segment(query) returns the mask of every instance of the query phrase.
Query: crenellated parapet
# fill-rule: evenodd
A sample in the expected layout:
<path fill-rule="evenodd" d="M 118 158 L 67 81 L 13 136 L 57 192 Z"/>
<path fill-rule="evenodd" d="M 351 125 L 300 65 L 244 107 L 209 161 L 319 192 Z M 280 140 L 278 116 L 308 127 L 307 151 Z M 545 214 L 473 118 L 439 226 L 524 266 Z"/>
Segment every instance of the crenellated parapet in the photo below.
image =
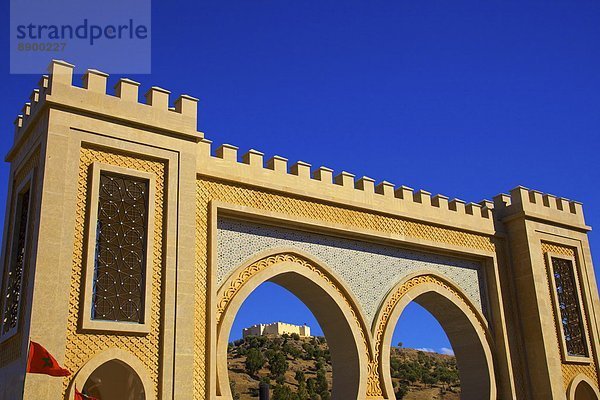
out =
<path fill-rule="evenodd" d="M 298 161 L 292 164 L 286 158 L 276 155 L 265 160 L 264 153 L 252 149 L 240 155 L 236 146 L 225 143 L 213 149 L 211 140 L 203 139 L 199 144 L 199 172 L 203 174 L 254 185 L 280 189 L 289 192 L 294 191 L 299 195 L 307 196 L 387 213 L 448 226 L 490 234 L 494 232 L 493 203 L 487 200 L 477 203 L 468 203 L 459 199 L 452 199 L 440 194 L 434 195 L 424 190 L 415 190 L 406 186 L 397 186 L 387 181 L 376 182 L 373 178 L 365 176 L 357 178 L 354 174 L 344 171 L 336 173 L 331 169 L 323 166 L 316 168 L 304 161 Z"/>
<path fill-rule="evenodd" d="M 197 131 L 197 107 L 198 99 L 187 95 L 181 95 L 170 105 L 170 91 L 159 87 L 151 87 L 145 94 L 145 102 L 139 102 L 139 83 L 122 77 L 114 87 L 114 93 L 107 92 L 108 74 L 94 69 L 88 69 L 82 77 L 82 86 L 73 85 L 74 66 L 64 61 L 54 59 L 49 66 L 49 74 L 43 76 L 39 83 L 39 87 L 33 90 L 29 101 L 24 106 L 20 115 L 15 119 L 15 148 L 19 144 L 31 125 L 46 107 L 54 107 L 90 115 L 98 116 L 129 125 L 137 126 L 187 140 L 197 142 L 203 138 L 203 134 Z"/>
<path fill-rule="evenodd" d="M 500 194 L 494 198 L 494 205 L 497 217 L 505 222 L 509 221 L 514 218 L 522 217 L 549 222 L 556 224 L 587 231 L 591 229 L 585 222 L 582 203 L 534 190 L 519 186 L 510 191 L 510 194 Z"/>
<path fill-rule="evenodd" d="M 262 152 L 252 149 L 240 155 L 236 146 L 225 144 L 213 149 L 211 141 L 204 139 L 204 134 L 197 130 L 197 98 L 182 94 L 171 104 L 169 90 L 154 86 L 145 92 L 144 101 L 140 101 L 140 83 L 123 77 L 117 81 L 111 94 L 107 90 L 109 74 L 90 68 L 82 77 L 81 87 L 73 84 L 74 65 L 55 59 L 49 66 L 49 74 L 43 76 L 15 121 L 15 144 L 8 158 L 24 139 L 36 119 L 49 107 L 100 118 L 151 132 L 156 132 L 197 144 L 197 152 L 199 173 L 283 191 L 290 191 L 296 194 L 378 211 L 411 219 L 427 221 L 436 224 L 489 234 L 498 233 L 497 222 L 519 215 L 545 220 L 579 229 L 588 230 L 583 217 L 582 204 L 521 187 L 513 189 L 509 195 L 503 194 L 495 197 L 493 202 L 488 200 L 473 203 L 403 186 L 397 186 L 387 181 L 377 182 L 368 176 L 358 177 L 346 171 L 336 172 L 324 166 L 313 168 L 311 164 L 300 160 L 292 164 L 285 158 L 277 155 L 266 159 Z"/>
<path fill-rule="evenodd" d="M 15 129 L 14 134 L 14 140 L 16 144 L 20 138 L 22 133 L 38 113 L 41 104 L 43 104 L 49 87 L 49 76 L 44 74 L 38 83 L 38 88 L 35 88 L 30 95 L 29 101 L 25 103 L 21 110 L 21 114 L 18 114 L 14 122 Z"/>

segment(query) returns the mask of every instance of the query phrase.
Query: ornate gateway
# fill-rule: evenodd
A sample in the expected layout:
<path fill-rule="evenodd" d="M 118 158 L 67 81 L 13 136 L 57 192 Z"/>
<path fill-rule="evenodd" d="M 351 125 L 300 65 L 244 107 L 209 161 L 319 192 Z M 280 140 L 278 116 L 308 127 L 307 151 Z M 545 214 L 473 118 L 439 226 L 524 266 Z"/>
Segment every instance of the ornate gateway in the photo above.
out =
<path fill-rule="evenodd" d="M 370 179 L 310 166 L 301 160 L 291 165 L 280 155 L 267 159 L 255 149 L 240 156 L 234 146 L 224 144 L 215 148 L 197 129 L 197 99 L 182 94 L 171 105 L 168 91 L 154 86 L 146 92 L 146 104 L 138 103 L 139 83 L 121 78 L 112 94 L 106 92 L 107 75 L 92 69 L 85 74 L 83 88 L 73 85 L 73 65 L 55 60 L 16 122 L 14 145 L 6 158 L 11 164 L 10 187 L 0 272 L 0 399 L 73 399 L 75 389 L 98 390 L 112 399 L 232 399 L 227 371 L 227 346 L 230 330 L 241 304 L 255 288 L 266 281 L 277 283 L 297 295 L 315 314 L 331 348 L 334 400 L 395 398 L 390 372 L 390 345 L 395 324 L 408 303 L 415 301 L 431 312 L 444 328 L 456 353 L 463 399 L 575 400 L 600 399 L 598 295 L 581 203 L 518 187 L 489 201 L 470 203 Z M 29 339 L 43 344 L 72 375 L 50 381 L 25 372 Z"/>

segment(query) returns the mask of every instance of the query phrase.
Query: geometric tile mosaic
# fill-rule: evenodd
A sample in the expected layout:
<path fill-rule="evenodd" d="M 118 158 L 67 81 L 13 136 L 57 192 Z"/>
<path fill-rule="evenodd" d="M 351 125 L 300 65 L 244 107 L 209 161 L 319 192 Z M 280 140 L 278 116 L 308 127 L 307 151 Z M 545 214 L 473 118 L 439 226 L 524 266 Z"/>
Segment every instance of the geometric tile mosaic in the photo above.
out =
<path fill-rule="evenodd" d="M 335 272 L 356 298 L 368 323 L 372 324 L 378 309 L 388 293 L 406 276 L 417 271 L 427 270 L 434 271 L 456 283 L 477 309 L 485 315 L 482 282 L 481 265 L 477 262 L 355 240 L 267 225 L 220 217 L 217 224 L 217 287 L 219 287 L 234 270 L 254 255 L 265 250 L 284 247 L 298 249 L 321 261 Z"/>

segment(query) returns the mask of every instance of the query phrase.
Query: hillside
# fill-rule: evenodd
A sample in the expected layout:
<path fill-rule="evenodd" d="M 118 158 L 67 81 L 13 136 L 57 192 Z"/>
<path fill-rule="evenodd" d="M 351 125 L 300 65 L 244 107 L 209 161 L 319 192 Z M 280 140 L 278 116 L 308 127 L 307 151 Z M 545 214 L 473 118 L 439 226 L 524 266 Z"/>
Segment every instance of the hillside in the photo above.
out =
<path fill-rule="evenodd" d="M 271 400 L 329 400 L 331 395 L 332 371 L 329 349 L 323 337 L 302 338 L 296 335 L 277 337 L 251 337 L 239 340 L 229 344 L 228 353 L 229 376 L 235 400 L 258 399 L 258 388 L 260 381 L 267 381 L 271 386 Z M 460 385 L 454 356 L 423 352 L 417 350 L 393 347 L 391 353 L 391 373 L 397 399 L 410 400 L 458 400 L 460 395 Z"/>

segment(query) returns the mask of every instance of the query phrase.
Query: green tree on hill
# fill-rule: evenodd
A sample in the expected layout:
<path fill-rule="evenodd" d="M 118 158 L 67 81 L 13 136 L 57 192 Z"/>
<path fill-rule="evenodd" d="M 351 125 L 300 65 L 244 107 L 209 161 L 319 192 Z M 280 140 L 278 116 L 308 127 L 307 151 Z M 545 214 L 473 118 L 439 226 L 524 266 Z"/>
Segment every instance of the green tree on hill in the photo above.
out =
<path fill-rule="evenodd" d="M 309 398 L 309 392 L 307 386 L 304 372 L 303 372 L 299 370 L 295 372 L 295 379 L 298 383 L 298 388 L 296 393 L 298 398 L 298 400 L 308 400 Z"/>
<path fill-rule="evenodd" d="M 247 373 L 255 378 L 257 372 L 263 367 L 266 361 L 262 353 L 256 348 L 250 348 L 248 351 L 246 356 L 245 367 Z"/>
<path fill-rule="evenodd" d="M 292 391 L 288 386 L 282 385 L 276 385 L 273 391 L 273 395 L 272 399 L 275 400 L 294 400 L 294 395 Z"/>
<path fill-rule="evenodd" d="M 316 362 L 315 365 L 315 367 L 317 371 L 323 369 L 324 367 L 324 359 L 322 357 L 318 357 Z"/>
<path fill-rule="evenodd" d="M 230 370 L 232 377 L 237 377 L 238 388 L 232 387 L 232 393 L 234 400 L 241 396 L 258 396 L 258 380 L 272 383 L 271 400 L 330 400 L 331 361 L 329 348 L 321 338 L 296 338 L 293 334 L 288 337 L 249 337 L 231 342 L 228 348 L 229 356 L 238 367 L 241 363 L 243 371 L 238 371 L 237 367 Z M 457 365 L 454 357 L 435 354 L 415 350 L 393 347 L 390 354 L 390 371 L 394 388 L 394 392 L 391 397 L 397 400 L 406 399 L 407 393 L 427 391 L 432 387 L 438 387 L 444 393 L 449 390 L 455 393 L 460 393 L 460 384 Z M 254 382 L 244 383 L 244 391 L 240 390 L 242 381 L 249 379 L 243 372 L 249 374 Z M 292 368 L 292 374 L 285 373 Z"/>
<path fill-rule="evenodd" d="M 304 342 L 306 343 L 301 344 L 304 351 L 306 354 L 305 358 L 306 360 L 310 360 L 313 359 L 315 351 L 315 348 L 313 344 Z"/>
<path fill-rule="evenodd" d="M 396 389 L 395 392 L 395 396 L 396 400 L 401 400 L 405 397 L 408 392 L 408 387 L 406 384 L 402 383 L 400 383 Z"/>
<path fill-rule="evenodd" d="M 438 372 L 439 380 L 445 384 L 447 388 L 453 384 L 458 381 L 458 376 L 457 371 L 444 367 L 440 367 L 442 368 L 439 368 L 437 372 Z"/>
<path fill-rule="evenodd" d="M 425 385 L 429 385 L 430 387 L 438 382 L 438 380 L 436 376 L 428 371 L 423 374 L 422 381 Z"/>
<path fill-rule="evenodd" d="M 268 355 L 269 369 L 270 367 L 271 374 L 274 378 L 283 377 L 288 368 L 288 364 L 284 353 L 280 351 L 274 351 Z"/>
<path fill-rule="evenodd" d="M 298 400 L 308 400 L 309 398 L 309 394 L 306 383 L 305 382 L 301 382 L 298 386 L 297 394 L 298 398 Z"/>
<path fill-rule="evenodd" d="M 323 397 L 323 393 L 329 391 L 328 383 L 326 377 L 326 372 L 324 368 L 322 368 L 317 371 L 316 386 L 315 388 L 317 393 L 321 394 L 321 397 Z"/>
<path fill-rule="evenodd" d="M 316 380 L 313 378 L 308 378 L 306 382 L 307 384 L 307 389 L 312 400 L 312 398 L 317 393 L 316 388 Z"/>
<path fill-rule="evenodd" d="M 294 359 L 298 358 L 302 355 L 302 351 L 296 347 L 296 346 L 291 343 L 284 343 L 282 350 L 285 354 L 289 355 L 290 357 Z"/>
<path fill-rule="evenodd" d="M 303 371 L 299 370 L 298 369 L 295 373 L 295 380 L 299 383 L 303 382 L 306 383 L 305 373 Z"/>

